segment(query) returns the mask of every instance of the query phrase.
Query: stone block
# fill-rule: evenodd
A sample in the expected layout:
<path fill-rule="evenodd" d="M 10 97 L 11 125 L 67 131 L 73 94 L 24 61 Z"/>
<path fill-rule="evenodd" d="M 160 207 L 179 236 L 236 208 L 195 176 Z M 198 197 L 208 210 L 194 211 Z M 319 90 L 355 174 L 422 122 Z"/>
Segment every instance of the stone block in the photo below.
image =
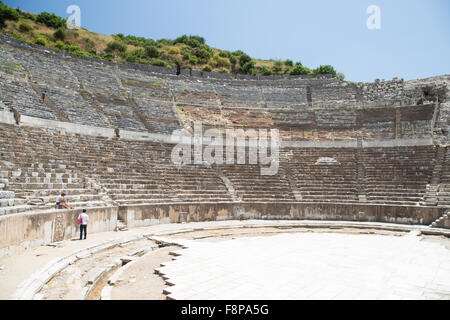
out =
<path fill-rule="evenodd" d="M 13 199 L 15 197 L 15 193 L 12 191 L 0 191 L 0 199 Z"/>

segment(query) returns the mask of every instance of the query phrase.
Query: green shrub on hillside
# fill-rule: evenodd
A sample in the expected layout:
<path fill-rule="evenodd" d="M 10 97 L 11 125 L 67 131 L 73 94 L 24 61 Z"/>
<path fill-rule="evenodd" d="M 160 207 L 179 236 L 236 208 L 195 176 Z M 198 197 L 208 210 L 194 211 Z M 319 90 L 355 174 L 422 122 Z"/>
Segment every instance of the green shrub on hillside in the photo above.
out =
<path fill-rule="evenodd" d="M 161 40 L 157 40 L 156 43 L 157 47 L 164 46 L 170 46 L 175 44 L 174 40 L 166 39 L 159 39 Z"/>
<path fill-rule="evenodd" d="M 234 66 L 237 62 L 238 60 L 234 55 L 230 55 L 229 59 L 232 66 Z"/>
<path fill-rule="evenodd" d="M 320 74 L 330 74 L 334 76 L 335 77 L 337 73 L 334 68 L 330 65 L 321 65 L 321 66 L 313 70 L 313 74 L 317 75 Z"/>
<path fill-rule="evenodd" d="M 5 21 L 8 20 L 18 21 L 20 17 L 20 14 L 15 10 L 0 2 L 0 29 L 4 27 L 5 27 Z"/>
<path fill-rule="evenodd" d="M 57 42 L 56 40 L 55 46 L 57 49 L 62 50 L 64 49 L 65 45 L 65 43 L 59 40 Z"/>
<path fill-rule="evenodd" d="M 190 56 L 189 62 L 190 64 L 195 65 L 199 64 L 199 61 L 197 57 L 196 56 L 192 56 L 191 58 Z"/>
<path fill-rule="evenodd" d="M 25 23 L 21 23 L 19 27 L 19 31 L 23 33 L 27 33 L 31 31 L 32 31 L 32 27 L 29 25 Z"/>
<path fill-rule="evenodd" d="M 219 53 L 219 56 L 225 58 L 231 58 L 233 56 L 231 52 L 225 50 L 221 50 Z"/>
<path fill-rule="evenodd" d="M 126 56 L 126 61 L 136 63 L 149 63 L 149 61 L 147 59 L 147 55 L 144 49 L 140 48 L 139 48 L 129 52 Z"/>
<path fill-rule="evenodd" d="M 284 61 L 284 64 L 289 67 L 293 67 L 294 65 L 293 61 L 288 59 Z"/>
<path fill-rule="evenodd" d="M 64 50 L 65 50 L 74 55 L 82 56 L 86 56 L 86 54 L 83 49 L 78 46 L 78 45 L 75 44 L 65 45 Z"/>
<path fill-rule="evenodd" d="M 114 55 L 110 53 L 104 52 L 102 53 L 101 53 L 99 57 L 101 57 L 99 58 L 105 60 L 109 61 L 113 61 L 114 57 Z"/>
<path fill-rule="evenodd" d="M 16 10 L 13 9 L 2 3 L 0 3 L 0 18 L 2 18 L 5 20 L 9 20 L 18 21 L 20 17 L 20 13 Z"/>
<path fill-rule="evenodd" d="M 167 67 L 167 65 L 165 61 L 158 59 L 152 59 L 150 62 L 151 65 L 163 67 Z"/>
<path fill-rule="evenodd" d="M 185 52 L 186 53 L 183 53 L 182 59 L 186 61 L 189 61 L 191 59 L 191 55 L 189 53 Z"/>
<path fill-rule="evenodd" d="M 205 62 L 209 60 L 212 57 L 213 53 L 211 49 L 204 46 L 200 48 L 198 48 L 194 51 L 194 55 L 198 57 L 201 60 Z"/>
<path fill-rule="evenodd" d="M 185 44 L 193 48 L 197 48 L 200 47 L 205 44 L 205 40 L 203 37 L 197 36 L 190 36 L 184 35 L 178 38 L 173 41 L 174 44 L 181 43 Z"/>
<path fill-rule="evenodd" d="M 272 69 L 273 73 L 277 74 L 281 74 L 283 69 L 283 63 L 280 61 L 275 61 L 275 62 Z"/>
<path fill-rule="evenodd" d="M 124 35 L 120 33 L 112 36 L 114 39 L 122 42 L 129 45 L 139 46 L 143 47 L 148 46 L 153 46 L 157 43 L 154 40 L 141 37 L 131 36 L 133 35 L 124 36 Z"/>
<path fill-rule="evenodd" d="M 181 52 L 179 48 L 177 48 L 173 47 L 169 49 L 168 52 L 169 54 L 174 55 L 180 54 Z"/>
<path fill-rule="evenodd" d="M 125 53 L 127 49 L 126 45 L 121 42 L 117 41 L 112 41 L 107 44 L 107 47 L 105 51 L 108 53 L 117 52 L 121 53 Z"/>
<path fill-rule="evenodd" d="M 231 66 L 231 64 L 228 58 L 224 58 L 219 56 L 215 56 L 211 59 L 210 63 L 212 66 L 219 67 L 230 68 Z"/>
<path fill-rule="evenodd" d="M 212 71 L 212 67 L 208 65 L 206 65 L 203 69 L 203 71 L 207 72 L 211 72 Z"/>
<path fill-rule="evenodd" d="M 244 53 L 244 54 L 240 56 L 239 61 L 240 65 L 243 67 L 244 65 L 248 63 L 252 60 L 251 57 Z"/>
<path fill-rule="evenodd" d="M 160 55 L 160 53 L 157 47 L 153 45 L 149 45 L 145 47 L 145 49 L 146 55 L 150 58 L 158 58 Z"/>
<path fill-rule="evenodd" d="M 65 28 L 66 26 L 66 19 L 64 19 L 52 13 L 53 14 L 51 14 L 47 12 L 42 12 L 36 16 L 36 21 L 37 23 L 41 23 L 51 28 L 57 29 L 60 28 Z"/>
<path fill-rule="evenodd" d="M 64 29 L 60 28 L 58 30 L 54 32 L 53 36 L 55 39 L 56 40 L 64 41 L 66 37 L 66 33 Z"/>
<path fill-rule="evenodd" d="M 246 54 L 242 51 L 240 50 L 238 50 L 233 52 L 232 51 L 232 55 L 237 56 L 235 57 L 239 57 Z"/>
<path fill-rule="evenodd" d="M 257 73 L 258 73 L 262 75 L 267 76 L 272 75 L 272 71 L 269 67 L 265 66 L 260 66 L 262 67 L 257 68 Z"/>
<path fill-rule="evenodd" d="M 86 44 L 86 49 L 89 54 L 95 56 L 97 55 L 97 49 L 94 42 L 91 39 L 87 38 L 83 38 L 83 39 Z"/>
<path fill-rule="evenodd" d="M 171 62 L 173 59 L 171 58 L 173 57 L 168 54 L 164 52 L 162 52 L 159 57 L 159 59 L 167 62 Z"/>
<path fill-rule="evenodd" d="M 45 38 L 41 37 L 43 36 L 39 36 L 35 38 L 34 44 L 35 44 L 43 46 L 46 46 L 46 42 Z"/>
<path fill-rule="evenodd" d="M 255 66 L 253 61 L 250 61 L 246 63 L 240 68 L 240 72 L 244 74 L 251 74 L 255 72 Z"/>
<path fill-rule="evenodd" d="M 291 75 L 308 75 L 312 74 L 312 72 L 309 68 L 305 67 L 300 63 L 297 63 L 294 67 L 288 70 L 288 74 Z"/>
<path fill-rule="evenodd" d="M 16 10 L 20 15 L 22 17 L 25 19 L 28 19 L 34 21 L 36 20 L 36 15 L 31 13 L 26 12 L 19 9 L 16 9 Z"/>

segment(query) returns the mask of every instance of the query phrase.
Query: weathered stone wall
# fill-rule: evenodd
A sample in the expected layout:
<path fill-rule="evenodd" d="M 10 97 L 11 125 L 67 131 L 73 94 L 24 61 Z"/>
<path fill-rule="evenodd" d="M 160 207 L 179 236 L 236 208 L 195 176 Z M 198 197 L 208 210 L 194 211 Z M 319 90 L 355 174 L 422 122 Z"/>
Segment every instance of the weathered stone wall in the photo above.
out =
<path fill-rule="evenodd" d="M 79 237 L 79 228 L 77 218 L 82 210 L 61 210 L 52 212 L 40 213 L 19 214 L 4 216 L 0 216 L 0 258 L 8 254 L 13 254 L 25 249 L 48 244 L 53 242 L 75 238 Z M 89 222 L 88 233 L 97 233 L 115 230 L 117 223 L 118 208 L 112 207 L 110 208 L 94 208 L 88 210 Z"/>
<path fill-rule="evenodd" d="M 285 202 L 281 203 L 200 203 L 178 204 L 140 205 L 119 207 L 119 218 L 127 223 L 130 228 L 165 223 L 176 223 L 206 221 L 215 221 L 237 219 L 261 219 L 274 220 L 278 219 L 301 220 L 322 220 L 355 221 L 386 222 L 392 223 L 428 225 L 446 212 L 444 208 L 377 205 L 353 204 L 318 203 L 294 203 Z"/>
<path fill-rule="evenodd" d="M 386 81 L 377 79 L 374 83 L 369 83 L 361 84 L 358 86 L 361 91 L 362 100 L 368 103 L 385 103 L 389 101 L 393 104 L 400 105 L 402 102 L 402 98 L 404 83 L 403 79 L 394 78 L 394 79 L 390 81 Z"/>
<path fill-rule="evenodd" d="M 127 223 L 128 228 L 148 226 L 158 224 L 209 221 L 216 221 L 236 219 L 255 219 L 324 220 L 387 222 L 391 223 L 428 225 L 446 212 L 444 208 L 349 204 L 319 203 L 191 203 L 169 204 L 139 205 L 108 208 L 94 208 L 87 210 L 90 218 L 88 229 L 88 233 L 106 232 L 114 230 L 118 218 Z M 79 228 L 76 220 L 81 210 L 62 210 L 54 212 L 14 215 L 0 217 L 0 257 L 16 253 L 29 248 L 78 237 Z"/>

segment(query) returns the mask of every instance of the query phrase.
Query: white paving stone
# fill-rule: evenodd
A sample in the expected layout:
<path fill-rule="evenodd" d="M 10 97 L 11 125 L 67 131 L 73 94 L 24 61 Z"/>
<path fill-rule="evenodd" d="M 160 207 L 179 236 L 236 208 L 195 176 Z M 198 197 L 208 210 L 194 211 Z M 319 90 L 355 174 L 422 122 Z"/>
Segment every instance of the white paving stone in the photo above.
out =
<path fill-rule="evenodd" d="M 412 234 L 402 237 L 379 235 L 364 235 L 325 233 L 290 233 L 264 237 L 249 237 L 214 242 L 179 239 L 182 244 L 188 248 L 178 252 L 183 254 L 160 269 L 175 286 L 168 288 L 171 297 L 177 299 L 235 299 L 239 300 L 254 299 L 382 299 L 450 299 L 450 251 L 438 243 L 421 241 L 421 237 Z"/>

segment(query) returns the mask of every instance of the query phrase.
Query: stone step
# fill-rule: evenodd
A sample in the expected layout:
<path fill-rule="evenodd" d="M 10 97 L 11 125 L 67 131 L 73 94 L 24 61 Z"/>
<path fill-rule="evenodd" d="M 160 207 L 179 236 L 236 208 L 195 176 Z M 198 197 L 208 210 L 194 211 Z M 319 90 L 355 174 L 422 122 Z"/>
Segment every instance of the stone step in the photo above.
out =
<path fill-rule="evenodd" d="M 25 212 L 31 210 L 32 207 L 28 205 L 16 205 L 18 206 L 1 207 L 0 210 L 0 216 L 3 215 L 7 215 L 20 213 Z"/>

